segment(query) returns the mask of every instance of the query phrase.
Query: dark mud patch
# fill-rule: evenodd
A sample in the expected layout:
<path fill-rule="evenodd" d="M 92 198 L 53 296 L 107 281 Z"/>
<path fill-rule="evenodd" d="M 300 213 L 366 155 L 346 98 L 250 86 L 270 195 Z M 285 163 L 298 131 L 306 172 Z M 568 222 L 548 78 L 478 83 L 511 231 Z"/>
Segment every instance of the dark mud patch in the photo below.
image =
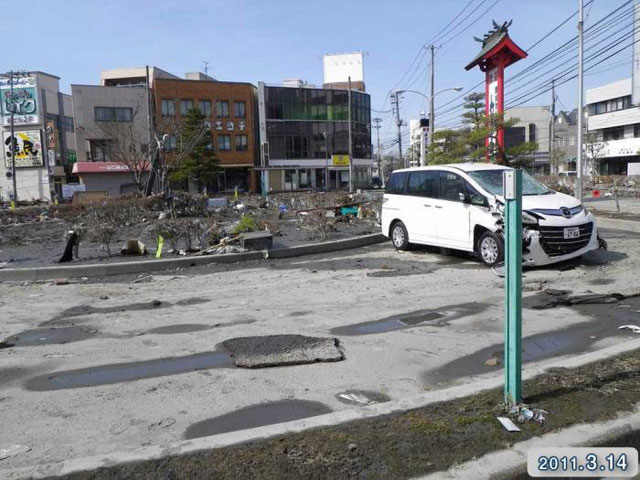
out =
<path fill-rule="evenodd" d="M 523 298 L 523 307 L 536 310 L 548 309 L 563 306 L 615 304 L 625 299 L 624 295 L 618 293 L 602 294 L 589 293 L 573 295 L 570 295 L 568 290 L 560 290 L 549 289 Z"/>
<path fill-rule="evenodd" d="M 177 334 L 209 330 L 216 327 L 212 325 L 200 324 L 179 324 L 177 325 L 170 325 L 162 327 L 155 328 L 147 331 L 146 334 Z"/>
<path fill-rule="evenodd" d="M 304 316 L 314 313 L 311 311 L 296 311 L 289 313 L 288 316 L 293 317 L 297 317 Z"/>
<path fill-rule="evenodd" d="M 596 286 L 601 285 L 607 285 L 615 283 L 615 279 L 601 278 L 597 278 L 599 279 L 594 279 L 587 282 L 588 284 Z"/>
<path fill-rule="evenodd" d="M 302 400 L 283 400 L 255 405 L 243 408 L 221 416 L 199 422 L 188 427 L 184 435 L 184 439 L 191 439 L 263 426 L 276 424 L 326 414 L 332 411 L 329 407 L 319 402 Z"/>
<path fill-rule="evenodd" d="M 102 315 L 125 312 L 154 310 L 158 309 L 171 307 L 175 305 L 170 302 L 157 300 L 147 302 L 140 302 L 114 306 L 96 307 L 92 305 L 82 305 L 69 308 L 47 321 L 40 324 L 42 326 L 72 323 L 76 318 L 95 314 Z M 175 306 L 188 306 L 210 302 L 211 300 L 203 298 L 196 297 L 192 298 L 176 301 Z"/>
<path fill-rule="evenodd" d="M 244 337 L 226 340 L 222 344 L 232 357 L 236 366 L 246 368 L 258 368 L 306 364 L 320 362 L 336 362 L 344 359 L 344 355 L 340 349 L 338 340 L 334 338 L 308 337 L 300 335 L 272 335 L 264 336 Z"/>
<path fill-rule="evenodd" d="M 570 308 L 585 317 L 591 316 L 594 320 L 574 325 L 566 328 L 538 334 L 523 338 L 522 343 L 523 348 L 522 357 L 523 363 L 532 362 L 563 355 L 568 355 L 590 351 L 595 343 L 606 338 L 637 338 L 637 334 L 633 334 L 628 330 L 619 330 L 618 327 L 631 323 L 637 325 L 640 321 L 640 314 L 634 311 L 640 309 L 640 297 L 624 300 L 628 308 L 617 308 L 612 304 L 578 305 Z M 421 378 L 426 385 L 435 385 L 447 384 L 471 376 L 501 370 L 504 359 L 503 344 L 499 343 L 485 348 L 472 354 L 454 360 L 436 369 L 425 372 Z"/>
<path fill-rule="evenodd" d="M 54 372 L 29 379 L 25 383 L 25 389 L 33 391 L 47 391 L 98 386 L 173 375 L 217 368 L 232 368 L 233 364 L 227 352 L 212 351 L 181 357 L 172 357 L 136 362 L 105 365 L 81 369 Z"/>
<path fill-rule="evenodd" d="M 481 457 L 490 452 L 511 447 L 515 443 L 585 422 L 601 422 L 617 417 L 620 413 L 634 411 L 640 388 L 640 352 L 636 351 L 574 369 L 560 369 L 546 373 L 523 383 L 524 400 L 529 406 L 550 411 L 544 426 L 534 422 L 521 423 L 521 432 L 509 433 L 496 421 L 496 416 L 505 415 L 502 408 L 503 392 L 501 388 L 446 402 L 437 402 L 424 407 L 374 418 L 363 419 L 335 426 L 317 428 L 231 446 L 133 463 L 126 463 L 68 475 L 67 479 L 165 478 L 198 480 L 216 478 L 267 478 L 290 479 L 308 478 L 321 479 L 365 478 L 369 479 L 412 478 L 447 470 L 455 465 Z"/>
<path fill-rule="evenodd" d="M 331 333 L 335 335 L 348 336 L 354 336 L 376 334 L 425 325 L 429 326 L 440 327 L 448 325 L 448 322 L 483 312 L 491 305 L 473 302 L 462 304 L 445 306 L 434 309 L 427 309 L 404 313 L 383 318 L 378 320 L 343 326 L 332 329 Z"/>
<path fill-rule="evenodd" d="M 0 389 L 4 388 L 17 380 L 19 380 L 33 373 L 31 369 L 19 367 L 8 367 L 6 368 L 0 368 Z"/>
<path fill-rule="evenodd" d="M 98 330 L 88 327 L 69 326 L 71 327 L 53 328 L 40 328 L 28 330 L 6 338 L 4 341 L 8 346 L 23 347 L 45 345 L 63 344 L 85 340 L 93 338 L 99 334 Z"/>
<path fill-rule="evenodd" d="M 362 406 L 387 402 L 391 400 L 389 396 L 383 393 L 379 392 L 364 390 L 346 390 L 335 395 L 336 399 L 341 402 L 350 405 L 355 405 Z"/>

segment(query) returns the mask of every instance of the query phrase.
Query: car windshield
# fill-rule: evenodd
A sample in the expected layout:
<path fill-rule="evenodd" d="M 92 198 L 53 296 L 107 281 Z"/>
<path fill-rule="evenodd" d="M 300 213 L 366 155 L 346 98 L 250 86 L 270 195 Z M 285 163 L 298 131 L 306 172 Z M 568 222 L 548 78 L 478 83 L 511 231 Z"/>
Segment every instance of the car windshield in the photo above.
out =
<path fill-rule="evenodd" d="M 469 176 L 475 180 L 479 185 L 492 194 L 497 195 L 503 195 L 503 172 L 507 169 L 490 169 L 488 170 L 480 170 L 468 172 Z M 553 193 L 551 190 L 536 180 L 529 174 L 526 171 L 522 171 L 522 181 L 523 195 L 543 195 Z"/>

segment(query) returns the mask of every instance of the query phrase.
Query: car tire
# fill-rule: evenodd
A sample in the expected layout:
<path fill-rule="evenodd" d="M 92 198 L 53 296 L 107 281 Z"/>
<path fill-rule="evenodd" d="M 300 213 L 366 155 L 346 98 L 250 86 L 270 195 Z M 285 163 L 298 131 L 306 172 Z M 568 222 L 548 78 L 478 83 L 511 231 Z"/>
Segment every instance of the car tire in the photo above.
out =
<path fill-rule="evenodd" d="M 489 267 L 494 267 L 502 263 L 504 259 L 504 245 L 502 237 L 490 231 L 485 231 L 480 237 L 477 243 L 476 253 L 482 262 Z"/>
<path fill-rule="evenodd" d="M 401 221 L 397 221 L 399 222 L 394 223 L 391 229 L 390 235 L 393 246 L 398 250 L 407 250 L 409 247 L 409 242 L 408 233 L 406 227 Z"/>

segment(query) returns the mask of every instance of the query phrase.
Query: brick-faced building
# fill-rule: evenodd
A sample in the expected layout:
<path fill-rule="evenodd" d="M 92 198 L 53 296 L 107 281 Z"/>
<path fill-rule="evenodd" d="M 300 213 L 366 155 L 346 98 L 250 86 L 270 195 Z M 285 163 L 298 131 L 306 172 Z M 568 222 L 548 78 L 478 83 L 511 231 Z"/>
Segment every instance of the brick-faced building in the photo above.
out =
<path fill-rule="evenodd" d="M 253 169 L 256 160 L 257 150 L 255 134 L 256 128 L 256 87 L 249 83 L 217 81 L 200 74 L 197 79 L 176 79 L 156 78 L 153 86 L 155 102 L 156 125 L 158 129 L 173 118 L 178 119 L 186 114 L 189 109 L 198 108 L 207 118 L 211 125 L 212 139 L 212 146 L 223 170 L 216 185 L 208 186 L 218 191 L 231 191 L 237 186 L 240 191 L 256 191 L 258 183 L 256 173 Z"/>

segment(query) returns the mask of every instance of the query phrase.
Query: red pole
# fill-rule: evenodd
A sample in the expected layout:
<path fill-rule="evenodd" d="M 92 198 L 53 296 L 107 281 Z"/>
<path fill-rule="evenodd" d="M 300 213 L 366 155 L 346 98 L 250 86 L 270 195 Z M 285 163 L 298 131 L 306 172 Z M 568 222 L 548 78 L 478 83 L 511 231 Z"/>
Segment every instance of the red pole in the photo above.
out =
<path fill-rule="evenodd" d="M 489 86 L 490 82 L 489 69 L 485 73 L 485 113 L 486 121 L 489 122 L 490 115 L 489 94 Z M 489 148 L 490 142 L 488 135 L 485 140 L 485 148 L 486 146 L 485 159 L 488 164 L 490 160 Z"/>
<path fill-rule="evenodd" d="M 497 137 L 498 153 L 496 156 L 497 163 L 502 163 L 504 160 L 503 151 L 504 153 L 504 130 L 502 123 L 504 116 L 504 63 L 501 58 L 498 62 L 497 69 L 497 113 L 500 124 L 497 129 Z"/>

